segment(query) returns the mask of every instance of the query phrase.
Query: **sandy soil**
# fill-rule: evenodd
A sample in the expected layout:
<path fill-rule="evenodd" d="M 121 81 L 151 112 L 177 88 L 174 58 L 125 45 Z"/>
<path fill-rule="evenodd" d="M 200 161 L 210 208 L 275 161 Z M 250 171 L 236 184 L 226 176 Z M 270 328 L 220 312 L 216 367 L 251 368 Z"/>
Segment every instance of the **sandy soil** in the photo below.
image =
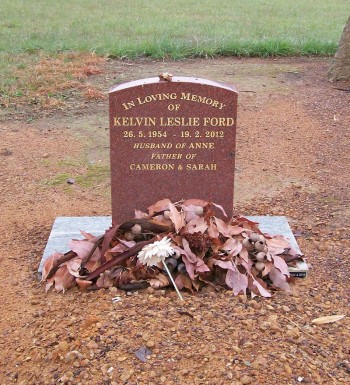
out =
<path fill-rule="evenodd" d="M 239 89 L 239 126 L 237 134 L 236 209 L 244 215 L 286 215 L 312 268 L 309 278 L 295 281 L 292 295 L 278 292 L 270 299 L 233 297 L 230 292 L 216 292 L 206 289 L 196 295 L 185 293 L 186 303 L 180 303 L 172 290 L 128 295 L 120 293 L 123 302 L 112 304 L 112 298 L 118 294 L 115 289 L 83 294 L 75 288 L 64 294 L 45 293 L 43 284 L 37 281 L 36 272 L 55 216 L 70 215 L 110 215 L 110 186 L 108 172 L 108 100 L 89 103 L 71 98 L 63 110 L 34 115 L 29 107 L 19 111 L 2 111 L 0 127 L 0 231 L 2 235 L 0 246 L 0 292 L 2 308 L 0 320 L 0 384 L 139 384 L 236 384 L 275 385 L 304 383 L 313 384 L 350 384 L 350 327 L 349 316 L 333 324 L 314 326 L 310 321 L 317 317 L 335 314 L 349 314 L 350 296 L 349 280 L 350 212 L 349 205 L 350 187 L 349 166 L 350 93 L 336 88 L 348 89 L 350 85 L 335 85 L 327 81 L 328 59 L 236 59 L 228 58 L 177 62 L 140 61 L 136 62 L 108 61 L 102 74 L 91 77 L 88 81 L 103 90 L 116 83 L 156 75 L 164 70 L 179 75 L 202 77 L 233 84 Z M 133 354 L 141 346 L 147 346 L 153 353 L 145 364 Z M 80 181 L 73 185 L 66 185 L 67 175 Z"/>

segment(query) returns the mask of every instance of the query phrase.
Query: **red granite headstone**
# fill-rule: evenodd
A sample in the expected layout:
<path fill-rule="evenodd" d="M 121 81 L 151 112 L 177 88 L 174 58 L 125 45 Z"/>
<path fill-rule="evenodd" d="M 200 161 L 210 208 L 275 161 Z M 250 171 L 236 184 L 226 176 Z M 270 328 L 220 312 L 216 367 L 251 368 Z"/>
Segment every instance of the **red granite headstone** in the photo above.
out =
<path fill-rule="evenodd" d="M 110 112 L 110 142 L 112 205 L 112 219 L 114 224 L 133 218 L 135 209 L 145 210 L 148 206 L 163 198 L 168 198 L 175 202 L 185 198 L 200 198 L 220 204 L 225 208 L 228 216 L 232 215 L 233 205 L 234 172 L 237 107 L 237 92 L 234 87 L 207 80 L 189 77 L 173 77 L 171 81 L 164 81 L 157 77 L 130 82 L 112 87 L 109 92 Z"/>

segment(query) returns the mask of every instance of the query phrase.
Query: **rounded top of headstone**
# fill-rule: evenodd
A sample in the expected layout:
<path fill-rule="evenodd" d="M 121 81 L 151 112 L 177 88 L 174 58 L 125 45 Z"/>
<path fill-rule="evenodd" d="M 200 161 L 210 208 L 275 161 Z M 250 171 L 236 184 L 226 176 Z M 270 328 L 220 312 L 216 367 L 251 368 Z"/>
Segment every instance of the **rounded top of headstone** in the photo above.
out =
<path fill-rule="evenodd" d="M 194 77 L 175 76 L 171 77 L 171 80 L 164 80 L 159 77 L 154 77 L 137 80 L 124 83 L 112 86 L 109 90 L 109 93 L 111 93 L 129 88 L 148 85 L 153 84 L 161 84 L 192 83 L 198 85 L 204 85 L 216 87 L 237 93 L 238 93 L 237 89 L 233 86 L 206 79 Z"/>

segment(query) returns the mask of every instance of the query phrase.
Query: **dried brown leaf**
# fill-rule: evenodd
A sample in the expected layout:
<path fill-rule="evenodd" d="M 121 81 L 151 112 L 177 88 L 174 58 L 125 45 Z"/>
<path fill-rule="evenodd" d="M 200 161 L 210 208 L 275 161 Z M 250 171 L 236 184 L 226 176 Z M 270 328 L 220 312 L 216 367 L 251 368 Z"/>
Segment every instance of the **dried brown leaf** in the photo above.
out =
<path fill-rule="evenodd" d="M 219 218 L 214 217 L 216 225 L 218 230 L 222 235 L 226 237 L 231 237 L 233 234 L 234 236 L 233 227 L 227 224 L 222 220 Z"/>
<path fill-rule="evenodd" d="M 187 224 L 185 228 L 185 231 L 190 234 L 192 234 L 198 232 L 204 233 L 208 228 L 208 224 L 207 223 L 203 217 L 199 217 L 199 218 L 194 219 Z"/>
<path fill-rule="evenodd" d="M 54 264 L 58 259 L 64 255 L 64 254 L 59 252 L 55 252 L 45 260 L 43 267 L 42 274 L 42 281 L 45 281 L 48 274 L 52 268 Z"/>
<path fill-rule="evenodd" d="M 276 235 L 271 238 L 266 238 L 266 244 L 270 252 L 274 254 L 281 254 L 285 252 L 285 249 L 290 249 L 290 243 L 284 236 L 280 235 Z M 270 236 L 267 234 L 265 234 L 265 236 Z"/>
<path fill-rule="evenodd" d="M 148 207 L 149 214 L 152 216 L 153 214 L 157 212 L 161 212 L 169 209 L 169 204 L 173 204 L 172 203 L 169 199 L 163 199 Z"/>
<path fill-rule="evenodd" d="M 291 292 L 290 286 L 289 285 L 287 281 L 287 276 L 281 273 L 281 271 L 274 266 L 272 265 L 271 271 L 269 273 L 269 277 L 271 280 L 274 286 L 283 290 L 287 292 Z"/>
<path fill-rule="evenodd" d="M 174 224 L 176 232 L 177 233 L 179 233 L 180 229 L 184 227 L 186 223 L 185 222 L 185 215 L 183 212 L 179 212 L 175 206 L 174 204 L 170 203 L 169 204 L 168 208 L 170 212 L 169 217 Z"/>
<path fill-rule="evenodd" d="M 260 234 L 261 234 L 261 231 L 259 230 L 258 223 L 256 222 L 254 222 L 244 217 L 237 217 L 233 223 L 231 224 L 233 225 L 237 225 L 246 229 L 251 230 Z"/>
<path fill-rule="evenodd" d="M 197 259 L 198 259 L 196 255 L 194 254 L 190 248 L 189 243 L 185 238 L 182 239 L 183 249 L 183 254 L 185 254 L 191 263 L 196 263 Z"/>
<path fill-rule="evenodd" d="M 80 230 L 80 232 L 84 237 L 84 238 L 90 242 L 95 243 L 101 238 L 101 235 L 97 236 L 95 236 L 90 233 Z"/>
<path fill-rule="evenodd" d="M 198 291 L 200 287 L 200 282 L 198 278 L 194 279 L 196 280 L 192 280 L 192 285 L 195 290 Z"/>
<path fill-rule="evenodd" d="M 276 255 L 274 255 L 273 257 L 272 255 L 273 262 L 275 267 L 279 269 L 281 273 L 289 277 L 290 273 L 289 272 L 288 267 L 286 263 L 283 258 L 280 257 Z"/>
<path fill-rule="evenodd" d="M 193 293 L 194 292 L 193 287 L 193 282 L 189 276 L 182 274 L 180 275 L 179 275 L 182 281 L 183 287 L 189 290 Z"/>
<path fill-rule="evenodd" d="M 183 245 L 183 252 L 182 259 L 186 266 L 186 269 L 192 280 L 193 279 L 195 278 L 195 273 L 204 272 L 210 271 L 210 270 L 203 260 L 197 257 L 191 250 L 188 241 L 184 238 L 182 239 Z"/>
<path fill-rule="evenodd" d="M 249 258 L 249 254 L 246 248 L 244 247 L 242 247 L 241 251 L 239 253 L 239 257 L 244 261 L 247 263 L 249 263 L 252 261 Z M 250 265 L 249 270 L 251 267 Z"/>
<path fill-rule="evenodd" d="M 78 278 L 82 276 L 79 273 L 81 266 L 82 258 L 75 258 L 65 263 L 70 274 Z"/>
<path fill-rule="evenodd" d="M 209 225 L 208 228 L 208 234 L 210 237 L 214 239 L 218 239 L 219 237 L 219 232 L 217 227 L 213 219 L 210 219 Z"/>
<path fill-rule="evenodd" d="M 269 274 L 271 270 L 274 266 L 272 262 L 267 260 L 267 261 L 264 262 L 265 267 L 263 271 L 262 272 L 262 276 L 264 277 Z"/>
<path fill-rule="evenodd" d="M 267 290 L 266 284 L 261 280 L 258 277 L 257 279 L 255 278 L 251 275 L 248 280 L 249 284 L 248 286 L 252 293 L 262 295 L 260 296 L 267 297 L 265 298 L 271 297 L 271 293 Z"/>
<path fill-rule="evenodd" d="M 163 274 L 159 273 L 155 278 L 151 279 L 148 281 L 151 287 L 154 288 L 158 289 L 161 288 L 168 286 L 170 283 L 168 277 Z"/>
<path fill-rule="evenodd" d="M 234 295 L 237 295 L 242 292 L 245 296 L 248 285 L 248 277 L 244 274 L 240 273 L 237 269 L 235 270 L 230 269 L 227 272 L 225 281 L 227 285 L 231 288 L 232 288 Z"/>
<path fill-rule="evenodd" d="M 96 269 L 101 265 L 101 261 L 99 260 L 95 261 L 91 260 L 87 263 L 86 262 L 85 269 L 88 270 L 90 272 L 94 271 Z"/>
<path fill-rule="evenodd" d="M 240 240 L 233 238 L 228 238 L 224 244 L 220 249 L 221 250 L 229 252 L 229 256 L 232 257 L 237 255 L 241 252 L 242 248 L 242 246 L 241 242 L 238 241 Z"/>
<path fill-rule="evenodd" d="M 88 281 L 80 278 L 76 278 L 76 282 L 79 287 L 84 290 L 85 289 L 93 284 L 93 282 L 92 281 Z"/>
<path fill-rule="evenodd" d="M 76 253 L 79 257 L 83 259 L 90 253 L 94 246 L 94 243 L 91 242 L 86 240 L 71 240 L 68 244 L 69 248 Z M 99 249 L 97 248 L 94 252 L 91 258 L 91 260 L 97 260 L 101 257 Z"/>
<path fill-rule="evenodd" d="M 178 289 L 181 290 L 183 289 L 184 285 L 182 279 L 182 274 L 178 274 L 175 279 L 175 283 Z"/>
<path fill-rule="evenodd" d="M 206 206 L 210 203 L 209 202 L 201 199 L 187 199 L 181 204 L 184 206 L 191 206 L 189 205 L 196 206 L 204 207 Z"/>
<path fill-rule="evenodd" d="M 230 261 L 216 260 L 212 263 L 224 269 L 229 270 L 236 271 L 236 269 L 232 262 Z"/>
<path fill-rule="evenodd" d="M 113 286 L 114 284 L 114 280 L 110 275 L 110 271 L 107 270 L 100 275 L 96 283 L 96 286 L 100 288 L 108 288 Z"/>
<path fill-rule="evenodd" d="M 183 206 L 183 208 L 185 215 L 185 219 L 186 223 L 190 222 L 191 221 L 200 217 L 200 216 L 195 213 L 196 207 L 199 207 L 194 205 L 189 205 L 187 206 Z"/>
<path fill-rule="evenodd" d="M 194 262 L 191 262 L 187 255 L 187 253 L 183 255 L 182 256 L 182 260 L 185 265 L 187 273 L 188 273 L 191 279 L 194 279 L 195 277 L 195 270 L 196 266 Z"/>
<path fill-rule="evenodd" d="M 57 271 L 53 277 L 48 280 L 47 281 L 47 291 L 54 283 L 54 289 L 58 292 L 62 291 L 63 292 L 74 285 L 75 283 L 75 277 L 70 274 L 68 270 L 67 266 L 63 265 Z"/>
<path fill-rule="evenodd" d="M 139 219 L 148 218 L 149 216 L 148 214 L 136 209 L 135 212 L 135 219 Z"/>
<path fill-rule="evenodd" d="M 131 247 L 129 247 L 123 243 L 119 243 L 112 248 L 107 251 L 106 254 L 109 253 L 115 253 L 113 254 L 121 253 L 129 249 Z"/>
<path fill-rule="evenodd" d="M 336 322 L 344 318 L 347 315 L 333 315 L 331 316 L 325 316 L 313 319 L 311 322 L 314 324 L 319 325 Z"/>
<path fill-rule="evenodd" d="M 212 203 L 212 205 L 213 205 L 221 210 L 225 217 L 227 217 L 227 214 L 222 206 L 218 204 Z"/>
<path fill-rule="evenodd" d="M 232 235 L 238 235 L 243 233 L 246 232 L 246 229 L 240 226 L 236 225 L 230 225 L 231 229 Z"/>
<path fill-rule="evenodd" d="M 115 226 L 113 227 L 112 227 L 105 232 L 103 241 L 101 249 L 101 254 L 103 257 L 105 253 L 109 247 L 119 227 L 120 226 Z"/>

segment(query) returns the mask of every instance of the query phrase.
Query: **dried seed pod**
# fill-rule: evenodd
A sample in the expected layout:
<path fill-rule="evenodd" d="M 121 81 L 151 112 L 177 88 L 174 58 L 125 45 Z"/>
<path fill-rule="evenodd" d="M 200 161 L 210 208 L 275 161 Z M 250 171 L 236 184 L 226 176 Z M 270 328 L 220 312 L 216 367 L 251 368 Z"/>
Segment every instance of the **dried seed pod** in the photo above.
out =
<path fill-rule="evenodd" d="M 124 233 L 124 239 L 128 241 L 130 241 L 134 240 L 135 236 L 131 231 L 128 231 Z"/>
<path fill-rule="evenodd" d="M 255 261 L 256 260 L 256 256 L 253 252 L 249 251 L 251 252 L 248 252 L 248 256 L 251 260 Z"/>
<path fill-rule="evenodd" d="M 179 263 L 177 266 L 177 271 L 182 274 L 186 274 L 187 272 L 186 267 L 184 263 Z"/>
<path fill-rule="evenodd" d="M 263 252 L 259 252 L 256 256 L 256 260 L 259 262 L 263 262 L 266 258 L 266 254 Z"/>
<path fill-rule="evenodd" d="M 263 252 L 266 254 L 268 253 L 268 247 L 265 245 Z"/>
<path fill-rule="evenodd" d="M 167 210 L 163 212 L 163 215 L 164 219 L 170 219 L 170 211 Z"/>
<path fill-rule="evenodd" d="M 254 243 L 260 240 L 260 235 L 256 233 L 251 233 L 249 236 L 249 237 Z"/>
<path fill-rule="evenodd" d="M 180 259 L 181 253 L 178 249 L 174 249 L 174 255 L 173 253 L 172 258 L 178 259 L 179 257 Z"/>
<path fill-rule="evenodd" d="M 165 72 L 158 75 L 158 76 L 160 80 L 171 82 L 173 77 L 173 75 L 169 73 Z"/>
<path fill-rule="evenodd" d="M 178 262 L 175 258 L 171 257 L 170 257 L 165 260 L 165 262 L 166 264 L 169 269 L 169 270 L 173 270 L 177 267 L 178 263 Z"/>
<path fill-rule="evenodd" d="M 258 262 L 254 265 L 256 269 L 256 270 L 261 271 L 263 271 L 265 268 L 265 264 L 262 262 Z"/>
<path fill-rule="evenodd" d="M 266 240 L 264 236 L 263 235 L 259 235 L 260 240 L 259 238 L 259 240 L 263 242 L 266 242 Z"/>
<path fill-rule="evenodd" d="M 131 228 L 131 232 L 135 235 L 140 235 L 142 231 L 142 228 L 140 224 L 136 224 Z"/>
<path fill-rule="evenodd" d="M 203 207 L 199 206 L 195 206 L 194 211 L 195 214 L 199 216 L 203 215 L 204 210 Z"/>
<path fill-rule="evenodd" d="M 265 244 L 263 241 L 259 240 L 260 241 L 255 242 L 254 246 L 256 251 L 261 252 L 263 252 L 265 248 L 266 245 Z"/>
<path fill-rule="evenodd" d="M 254 244 L 250 238 L 249 237 L 245 238 L 242 242 L 242 244 L 248 251 L 252 251 L 254 248 Z"/>

